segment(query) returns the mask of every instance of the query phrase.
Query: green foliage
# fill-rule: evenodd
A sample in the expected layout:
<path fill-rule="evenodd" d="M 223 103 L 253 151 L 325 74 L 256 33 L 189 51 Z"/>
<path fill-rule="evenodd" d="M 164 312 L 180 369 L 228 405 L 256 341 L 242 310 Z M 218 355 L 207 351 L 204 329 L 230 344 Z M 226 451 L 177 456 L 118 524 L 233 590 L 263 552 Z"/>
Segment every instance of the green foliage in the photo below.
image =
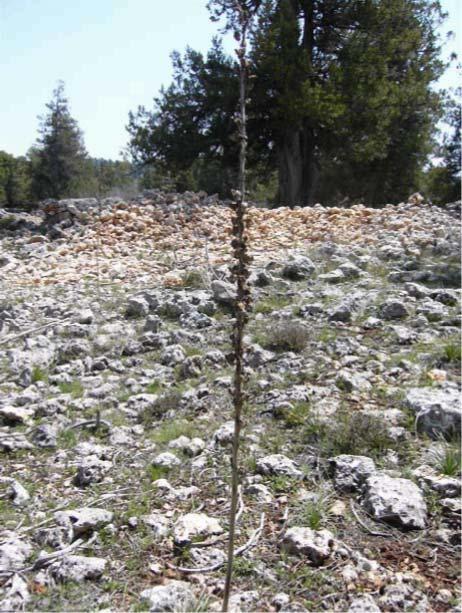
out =
<path fill-rule="evenodd" d="M 255 304 L 253 309 L 254 313 L 259 313 L 268 314 L 275 310 L 281 309 L 285 307 L 291 303 L 290 299 L 286 296 L 280 296 L 276 295 L 261 299 Z"/>
<path fill-rule="evenodd" d="M 48 114 L 40 118 L 39 138 L 36 147 L 29 152 L 32 166 L 32 194 L 36 199 L 53 198 L 61 198 L 74 195 L 78 185 L 84 176 L 87 159 L 87 154 L 84 146 L 82 133 L 78 127 L 76 120 L 70 114 L 67 99 L 64 95 L 64 83 L 60 81 L 57 87 L 53 92 L 52 100 L 47 104 Z"/>
<path fill-rule="evenodd" d="M 167 391 L 156 400 L 153 404 L 144 409 L 141 416 L 144 423 L 148 426 L 154 421 L 157 420 L 162 419 L 167 413 L 178 409 L 183 395 L 176 389 L 167 390 Z"/>
<path fill-rule="evenodd" d="M 446 114 L 444 120 L 448 130 L 439 149 L 440 165 L 433 166 L 428 169 L 423 178 L 422 190 L 433 203 L 442 204 L 459 200 L 461 196 L 461 160 L 460 156 L 461 148 L 461 108 L 462 88 L 457 88 L 455 98 L 449 98 L 446 103 Z"/>
<path fill-rule="evenodd" d="M 33 383 L 34 383 L 41 381 L 45 381 L 45 383 L 48 379 L 48 374 L 46 370 L 39 366 L 35 366 L 32 371 L 31 378 Z"/>
<path fill-rule="evenodd" d="M 167 421 L 160 424 L 156 424 L 154 431 L 151 437 L 156 443 L 163 444 L 175 439 L 182 435 L 192 437 L 197 434 L 197 429 L 193 422 L 184 420 L 176 420 L 174 421 Z"/>
<path fill-rule="evenodd" d="M 202 289 L 207 287 L 207 282 L 206 275 L 205 271 L 198 269 L 186 271 L 182 276 L 182 280 L 183 286 L 193 288 Z"/>
<path fill-rule="evenodd" d="M 273 349 L 283 351 L 290 351 L 301 352 L 307 345 L 310 336 L 308 328 L 300 322 L 294 321 L 290 321 L 277 324 L 266 332 L 266 337 L 264 341 L 264 346 Z"/>
<path fill-rule="evenodd" d="M 461 452 L 459 444 L 446 444 L 441 454 L 439 454 L 437 467 L 442 474 L 449 476 L 456 476 L 460 474 L 461 470 Z"/>
<path fill-rule="evenodd" d="M 128 161 L 110 160 L 99 158 L 88 158 L 85 162 L 80 180 L 75 186 L 75 196 L 84 197 L 98 196 L 103 197 L 111 196 L 128 197 L 136 194 L 138 190 L 138 186 L 134 168 Z"/>
<path fill-rule="evenodd" d="M 258 22 L 252 33 L 248 80 L 249 194 L 263 202 L 273 199 L 286 204 L 306 204 L 318 199 L 326 203 L 364 201 L 375 203 L 402 200 L 421 185 L 422 170 L 434 146 L 432 133 L 441 113 L 441 96 L 431 87 L 443 71 L 436 31 L 442 17 L 439 2 L 426 0 L 382 0 L 363 2 L 355 0 L 321 0 L 311 3 L 300 0 L 267 0 L 259 4 Z M 188 48 L 183 56 L 176 52 L 172 56 L 174 71 L 173 83 L 159 94 L 152 111 L 141 107 L 129 116 L 130 151 L 135 163 L 153 165 L 158 178 L 167 176 L 175 185 L 227 194 L 235 178 L 237 147 L 235 117 L 238 87 L 236 63 L 224 54 L 219 42 L 215 40 L 207 56 Z M 456 133 L 454 142 L 447 147 L 447 160 L 457 161 Z"/>
<path fill-rule="evenodd" d="M 150 481 L 153 482 L 159 479 L 164 478 L 167 476 L 170 471 L 171 470 L 167 467 L 163 466 L 156 466 L 150 465 L 147 469 L 147 474 Z"/>
<path fill-rule="evenodd" d="M 461 362 L 461 347 L 460 343 L 456 342 L 449 342 L 443 348 L 444 361 L 452 363 L 453 362 L 458 363 L 456 362 Z"/>
<path fill-rule="evenodd" d="M 283 421 L 287 428 L 291 428 L 303 426 L 309 417 L 311 408 L 310 403 L 301 401 L 295 403 L 289 408 L 280 408 L 274 413 L 274 417 Z"/>
<path fill-rule="evenodd" d="M 318 530 L 322 528 L 327 520 L 329 515 L 329 499 L 323 492 L 319 492 L 313 500 L 304 501 L 298 510 L 295 511 L 293 520 L 296 524 L 308 527 L 314 530 Z"/>
<path fill-rule="evenodd" d="M 152 165 L 156 170 L 158 180 L 168 170 L 173 179 L 175 189 L 195 189 L 199 187 L 208 191 L 226 193 L 234 182 L 237 165 L 237 144 L 233 141 L 234 125 L 233 118 L 237 102 L 238 90 L 234 62 L 225 55 L 219 41 L 215 39 L 206 57 L 190 48 L 182 56 L 177 52 L 172 53 L 173 73 L 173 83 L 166 89 L 162 89 L 159 97 L 155 99 L 153 112 L 139 106 L 137 113 L 130 113 L 127 129 L 130 135 L 129 148 L 134 162 L 142 166 Z"/>
<path fill-rule="evenodd" d="M 390 448 L 404 451 L 403 443 L 398 444 L 389 436 L 385 423 L 378 417 L 361 412 L 351 411 L 345 408 L 338 411 L 327 422 L 312 418 L 307 420 L 304 427 L 305 439 L 319 447 L 320 452 L 325 458 L 342 454 L 363 455 L 379 458 L 386 449 Z"/>
<path fill-rule="evenodd" d="M 58 386 L 61 393 L 71 394 L 72 398 L 76 399 L 82 397 L 84 393 L 84 388 L 82 384 L 79 380 L 76 379 L 72 381 L 60 383 Z"/>
<path fill-rule="evenodd" d="M 268 484 L 272 491 L 277 494 L 284 493 L 289 493 L 295 491 L 300 485 L 300 481 L 297 479 L 282 475 L 276 475 L 269 478 L 269 482 Z"/>
<path fill-rule="evenodd" d="M 23 157 L 15 157 L 3 151 L 0 151 L 0 207 L 14 207 L 21 206 L 29 200 L 30 196 L 30 163 Z"/>
<path fill-rule="evenodd" d="M 152 394 L 156 394 L 162 390 L 162 384 L 158 381 L 153 381 L 153 382 L 149 384 L 146 388 L 146 393 Z"/>
<path fill-rule="evenodd" d="M 16 224 L 16 219 L 14 215 L 7 215 L 0 218 L 0 229 L 9 230 L 14 228 Z"/>
<path fill-rule="evenodd" d="M 254 569 L 254 562 L 248 558 L 242 557 L 236 557 L 233 563 L 233 572 L 236 577 L 249 577 L 253 575 Z"/>

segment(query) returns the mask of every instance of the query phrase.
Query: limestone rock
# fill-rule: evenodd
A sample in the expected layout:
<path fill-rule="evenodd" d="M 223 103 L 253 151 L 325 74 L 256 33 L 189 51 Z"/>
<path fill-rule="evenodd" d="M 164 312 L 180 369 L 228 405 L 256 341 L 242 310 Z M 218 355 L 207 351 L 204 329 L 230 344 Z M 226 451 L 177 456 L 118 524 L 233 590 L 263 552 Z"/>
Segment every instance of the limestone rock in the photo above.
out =
<path fill-rule="evenodd" d="M 0 571 L 9 571 L 16 570 L 22 567 L 25 561 L 32 552 L 32 548 L 29 543 L 26 542 L 13 532 L 4 532 L 2 535 L 2 541 L 0 545 Z"/>
<path fill-rule="evenodd" d="M 218 280 L 213 280 L 211 286 L 214 300 L 220 304 L 223 304 L 228 306 L 232 306 L 235 301 L 235 287 L 231 284 L 224 281 Z"/>
<path fill-rule="evenodd" d="M 294 281 L 298 281 L 310 278 L 316 270 L 314 263 L 307 257 L 303 256 L 294 256 L 283 266 L 282 273 L 283 277 Z"/>
<path fill-rule="evenodd" d="M 365 490 L 364 505 L 374 518 L 396 525 L 405 529 L 424 529 L 427 516 L 427 508 L 421 490 L 410 479 L 394 478 L 382 473 L 377 473 L 367 478 L 365 482 Z"/>
<path fill-rule="evenodd" d="M 375 473 L 375 466 L 374 462 L 371 458 L 364 456 L 359 456 L 343 454 L 329 459 L 329 463 L 334 474 L 334 483 L 336 488 L 341 491 L 348 492 L 356 491 L 361 488 L 366 478 Z"/>
<path fill-rule="evenodd" d="M 4 406 L 0 408 L 0 423 L 4 423 L 6 425 L 29 424 L 34 414 L 34 410 L 22 407 L 12 406 Z"/>
<path fill-rule="evenodd" d="M 405 404 L 416 414 L 417 428 L 433 438 L 438 438 L 439 435 L 450 436 L 461 431 L 461 416 L 462 410 L 460 402 L 460 393 L 457 389 L 448 387 L 440 389 L 430 388 L 413 388 L 409 389 L 406 395 Z"/>
<path fill-rule="evenodd" d="M 382 318 L 386 320 L 402 319 L 407 317 L 409 313 L 404 303 L 398 300 L 394 299 L 390 299 L 385 302 L 381 305 L 379 310 Z"/>
<path fill-rule="evenodd" d="M 66 511 L 59 511 L 54 514 L 55 519 L 58 524 L 66 524 L 71 523 L 74 535 L 78 535 L 97 530 L 101 528 L 112 521 L 113 517 L 113 513 L 104 509 L 89 507 L 83 507 Z"/>
<path fill-rule="evenodd" d="M 159 513 L 153 513 L 146 515 L 142 515 L 140 519 L 145 524 L 151 528 L 156 538 L 161 538 L 166 537 L 169 531 L 170 523 L 169 519 L 163 515 Z"/>
<path fill-rule="evenodd" d="M 338 388 L 348 392 L 358 391 L 363 392 L 369 391 L 372 387 L 370 383 L 365 376 L 359 373 L 352 372 L 346 369 L 342 369 L 338 374 L 336 378 L 336 384 Z"/>
<path fill-rule="evenodd" d="M 459 479 L 437 473 L 433 468 L 427 465 L 421 465 L 412 472 L 414 476 L 422 487 L 427 487 L 435 492 L 444 498 L 459 497 L 461 492 L 461 483 Z"/>
<path fill-rule="evenodd" d="M 144 590 L 140 595 L 141 599 L 147 601 L 150 612 L 169 612 L 190 611 L 194 610 L 195 598 L 189 584 L 183 581 L 173 580 L 164 585 L 160 585 Z"/>
<path fill-rule="evenodd" d="M 380 613 L 381 609 L 377 605 L 374 600 L 372 596 L 367 594 L 365 595 L 354 599 L 351 603 L 348 609 L 347 613 Z"/>
<path fill-rule="evenodd" d="M 51 566 L 51 572 L 56 579 L 62 581 L 72 581 L 79 582 L 85 580 L 90 580 L 99 579 L 105 571 L 107 561 L 103 558 L 81 556 L 79 555 L 67 555 Z"/>
<path fill-rule="evenodd" d="M 228 421 L 216 430 L 213 435 L 213 441 L 218 444 L 222 446 L 232 443 L 234 432 L 234 421 Z"/>
<path fill-rule="evenodd" d="M 25 611 L 26 605 L 30 598 L 27 582 L 18 574 L 14 574 L 3 586 L 4 591 L 4 598 L 0 600 L 0 611 L 4 612 L 15 611 Z"/>
<path fill-rule="evenodd" d="M 173 468 L 173 467 L 181 465 L 181 460 L 174 454 L 169 452 L 165 452 L 158 455 L 154 458 L 152 462 L 153 466 L 168 468 Z"/>
<path fill-rule="evenodd" d="M 109 471 L 112 466 L 111 462 L 99 459 L 96 455 L 89 455 L 84 458 L 78 466 L 76 475 L 74 479 L 75 484 L 79 486 L 84 487 L 94 483 L 101 482 L 104 478 L 105 474 Z"/>
<path fill-rule="evenodd" d="M 303 473 L 296 466 L 293 460 L 282 454 L 272 454 L 259 459 L 257 462 L 257 471 L 265 475 L 282 475 L 299 479 L 303 478 Z"/>
<path fill-rule="evenodd" d="M 133 296 L 127 301 L 126 313 L 126 317 L 131 317 L 135 318 L 144 317 L 148 315 L 149 311 L 149 304 L 146 299 L 141 296 Z"/>
<path fill-rule="evenodd" d="M 315 566 L 320 566 L 329 558 L 333 551 L 334 543 L 334 536 L 329 530 L 320 530 L 316 531 L 306 527 L 292 527 L 285 532 L 282 543 L 282 548 L 289 553 L 306 556 Z"/>
<path fill-rule="evenodd" d="M 181 516 L 176 523 L 173 531 L 174 541 L 177 545 L 184 546 L 197 537 L 201 538 L 205 538 L 223 533 L 223 529 L 218 520 L 203 513 L 188 513 L 188 514 Z"/>

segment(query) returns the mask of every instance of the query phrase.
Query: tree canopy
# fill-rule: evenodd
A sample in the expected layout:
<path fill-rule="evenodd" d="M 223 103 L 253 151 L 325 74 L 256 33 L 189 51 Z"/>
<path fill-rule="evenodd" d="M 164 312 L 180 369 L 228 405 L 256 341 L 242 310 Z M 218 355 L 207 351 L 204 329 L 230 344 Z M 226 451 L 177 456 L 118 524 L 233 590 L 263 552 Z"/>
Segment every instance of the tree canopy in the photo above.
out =
<path fill-rule="evenodd" d="M 345 196 L 379 203 L 403 198 L 418 186 L 419 176 L 432 148 L 432 132 L 441 112 L 441 97 L 431 86 L 444 69 L 434 28 L 443 17 L 438 0 L 265 0 L 259 4 L 257 24 L 253 31 L 249 67 L 249 166 L 257 181 L 266 181 L 275 172 L 278 178 L 277 202 L 284 204 L 310 204 L 321 197 L 323 201 L 337 201 Z M 130 150 L 135 162 L 152 163 L 183 172 L 193 172 L 203 163 L 215 165 L 221 193 L 226 193 L 234 179 L 233 170 L 237 167 L 235 113 L 237 106 L 237 64 L 224 53 L 219 41 L 215 40 L 206 58 L 189 48 L 184 55 L 173 53 L 174 81 L 155 99 L 153 110 L 140 109 L 129 117 Z"/>
<path fill-rule="evenodd" d="M 71 116 L 67 99 L 64 95 L 64 83 L 60 81 L 53 93 L 52 99 L 47 105 L 48 113 L 40 118 L 39 136 L 36 147 L 31 151 L 31 157 L 33 168 L 32 192 L 37 199 L 52 198 L 61 198 L 72 195 L 73 190 L 84 173 L 85 163 L 87 157 L 82 134 L 75 119 Z"/>

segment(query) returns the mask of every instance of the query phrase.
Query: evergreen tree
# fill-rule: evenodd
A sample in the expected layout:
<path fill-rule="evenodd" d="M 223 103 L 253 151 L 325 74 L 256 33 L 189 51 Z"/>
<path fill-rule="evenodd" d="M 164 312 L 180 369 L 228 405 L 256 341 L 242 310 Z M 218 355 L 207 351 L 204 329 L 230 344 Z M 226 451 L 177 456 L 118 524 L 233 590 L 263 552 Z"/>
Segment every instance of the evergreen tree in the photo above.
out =
<path fill-rule="evenodd" d="M 264 0 L 261 4 L 258 23 L 253 33 L 249 72 L 249 170 L 256 183 L 268 182 L 276 170 L 278 175 L 278 202 L 291 205 L 338 201 L 346 196 L 371 203 L 401 200 L 417 187 L 421 172 L 432 148 L 432 132 L 441 111 L 441 96 L 430 87 L 443 71 L 435 30 L 442 17 L 439 0 Z M 137 115 L 130 114 L 130 149 L 135 161 L 160 161 L 171 171 L 192 172 L 193 164 L 219 164 L 213 176 L 221 182 L 221 192 L 226 192 L 230 170 L 236 163 L 236 134 L 233 120 L 237 106 L 237 65 L 215 44 L 207 59 L 189 49 L 184 58 L 174 55 L 175 81 L 156 101 L 153 113 L 140 108 Z"/>
<path fill-rule="evenodd" d="M 0 207 L 17 207 L 26 204 L 30 197 L 30 163 L 23 157 L 16 157 L 0 150 Z"/>
<path fill-rule="evenodd" d="M 443 69 L 434 32 L 435 25 L 441 17 L 439 3 L 425 0 L 266 0 L 254 41 L 255 89 L 254 96 L 256 112 L 266 100 L 269 117 L 254 116 L 273 147 L 273 158 L 279 174 L 279 201 L 288 204 L 312 204 L 321 194 L 324 201 L 332 198 L 334 191 L 374 202 L 400 199 L 415 187 L 419 171 L 430 151 L 431 129 L 438 119 L 439 97 L 429 87 Z"/>
<path fill-rule="evenodd" d="M 33 176 L 33 194 L 37 199 L 50 198 L 61 198 L 73 195 L 85 171 L 85 161 L 87 157 L 83 141 L 83 136 L 76 121 L 70 114 L 67 98 L 64 95 L 64 83 L 60 81 L 57 87 L 53 92 L 52 100 L 46 105 L 49 112 L 46 116 L 40 118 L 39 138 L 32 158 Z"/>
<path fill-rule="evenodd" d="M 458 88 L 455 92 L 455 97 L 447 97 L 444 123 L 448 127 L 438 152 L 440 163 L 429 168 L 426 173 L 423 180 L 423 191 L 434 203 L 443 204 L 461 199 L 461 107 L 462 89 Z"/>
<path fill-rule="evenodd" d="M 159 96 L 154 101 L 154 108 L 152 112 L 140 106 L 136 113 L 130 113 L 127 129 L 130 135 L 129 150 L 135 163 L 142 166 L 155 165 L 158 174 L 163 172 L 176 176 L 176 188 L 195 188 L 198 182 L 201 188 L 211 192 L 227 193 L 234 182 L 238 156 L 238 148 L 235 136 L 235 115 L 238 98 L 238 79 L 234 61 L 226 56 L 218 39 L 214 39 L 212 47 L 205 58 L 202 54 L 188 48 L 182 57 L 177 51 L 172 54 L 173 82 L 166 90 L 162 89 Z"/>

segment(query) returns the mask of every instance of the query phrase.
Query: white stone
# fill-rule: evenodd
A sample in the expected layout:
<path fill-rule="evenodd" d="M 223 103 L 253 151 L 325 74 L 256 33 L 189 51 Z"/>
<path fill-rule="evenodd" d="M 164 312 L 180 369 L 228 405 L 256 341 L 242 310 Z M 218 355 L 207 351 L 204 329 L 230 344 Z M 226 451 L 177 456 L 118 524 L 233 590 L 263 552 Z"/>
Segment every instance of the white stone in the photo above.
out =
<path fill-rule="evenodd" d="M 179 518 L 174 527 L 173 533 L 175 543 L 179 545 L 186 545 L 197 537 L 202 538 L 206 538 L 213 535 L 217 535 L 223 533 L 223 529 L 218 520 L 203 513 L 189 513 Z"/>
<path fill-rule="evenodd" d="M 259 502 L 265 504 L 272 502 L 273 498 L 269 488 L 262 484 L 254 483 L 246 487 L 246 493 L 252 496 Z"/>
<path fill-rule="evenodd" d="M 153 466 L 161 467 L 170 468 L 181 465 L 181 460 L 177 456 L 169 452 L 165 452 L 158 455 L 154 458 L 152 462 Z"/>
<path fill-rule="evenodd" d="M 424 529 L 427 516 L 427 508 L 421 491 L 418 486 L 408 479 L 397 478 L 391 477 L 383 473 L 377 473 L 367 478 L 365 482 L 365 490 L 364 505 L 374 518 L 408 529 Z"/>
<path fill-rule="evenodd" d="M 26 424 L 30 423 L 32 418 L 34 415 L 34 410 L 21 407 L 9 406 L 0 407 L 0 422 L 9 425 Z"/>
<path fill-rule="evenodd" d="M 51 572 L 56 579 L 63 581 L 74 581 L 79 582 L 85 580 L 91 580 L 100 578 L 105 570 L 106 564 L 106 559 L 95 557 L 89 557 L 77 555 L 68 555 L 52 565 Z"/>
<path fill-rule="evenodd" d="M 14 574 L 2 588 L 5 590 L 4 597 L 0 602 L 0 611 L 4 612 L 20 610 L 19 611 L 25 610 L 26 604 L 30 598 L 30 595 L 28 591 L 28 584 L 20 575 Z"/>
<path fill-rule="evenodd" d="M 167 536 L 170 526 L 170 522 L 168 518 L 158 513 L 152 513 L 150 514 L 141 516 L 141 521 L 150 527 L 156 537 L 161 538 Z"/>
<path fill-rule="evenodd" d="M 284 533 L 282 544 L 282 548 L 289 553 L 306 556 L 315 566 L 321 566 L 331 555 L 334 548 L 334 535 L 329 531 L 324 529 L 317 531 L 311 529 L 307 527 L 291 527 Z"/>
<path fill-rule="evenodd" d="M 433 438 L 438 438 L 439 435 L 449 435 L 460 432 L 462 411 L 460 393 L 456 388 L 445 388 L 441 389 L 429 388 L 412 388 L 407 391 L 405 403 L 416 415 L 417 428 Z"/>
<path fill-rule="evenodd" d="M 280 454 L 272 454 L 259 459 L 257 462 L 257 470 L 261 473 L 267 475 L 283 475 L 288 477 L 299 478 L 297 479 L 303 478 L 303 473 L 296 466 L 293 460 L 289 459 L 287 456 Z"/>
<path fill-rule="evenodd" d="M 26 542 L 22 540 L 13 532 L 2 533 L 2 544 L 0 544 L 0 571 L 9 571 L 21 568 L 25 561 L 32 551 L 32 547 Z"/>
<path fill-rule="evenodd" d="M 214 442 L 220 445 L 225 445 L 231 443 L 233 439 L 234 431 L 234 421 L 228 421 L 220 427 L 214 432 L 213 437 Z"/>
<path fill-rule="evenodd" d="M 350 492 L 358 490 L 362 485 L 367 477 L 375 472 L 375 465 L 372 459 L 368 457 L 343 454 L 329 459 L 328 461 L 334 472 L 334 480 L 335 486 L 339 491 Z"/>
<path fill-rule="evenodd" d="M 381 609 L 377 605 L 371 595 L 366 594 L 366 595 L 360 597 L 353 600 L 349 608 L 347 613 L 380 613 Z"/>
<path fill-rule="evenodd" d="M 193 593 L 187 582 L 173 580 L 164 585 L 159 585 L 145 590 L 140 594 L 140 598 L 148 602 L 150 611 L 161 612 L 190 611 L 194 610 L 195 598 Z"/>
<path fill-rule="evenodd" d="M 54 514 L 55 519 L 58 524 L 65 525 L 71 523 L 74 535 L 78 535 L 99 529 L 112 521 L 113 517 L 113 513 L 104 509 L 89 507 L 83 507 L 66 511 L 59 511 Z"/>
<path fill-rule="evenodd" d="M 416 468 L 412 473 L 422 487 L 427 487 L 434 491 L 443 497 L 456 497 L 460 496 L 461 490 L 461 484 L 460 479 L 437 473 L 431 466 L 423 465 Z"/>

